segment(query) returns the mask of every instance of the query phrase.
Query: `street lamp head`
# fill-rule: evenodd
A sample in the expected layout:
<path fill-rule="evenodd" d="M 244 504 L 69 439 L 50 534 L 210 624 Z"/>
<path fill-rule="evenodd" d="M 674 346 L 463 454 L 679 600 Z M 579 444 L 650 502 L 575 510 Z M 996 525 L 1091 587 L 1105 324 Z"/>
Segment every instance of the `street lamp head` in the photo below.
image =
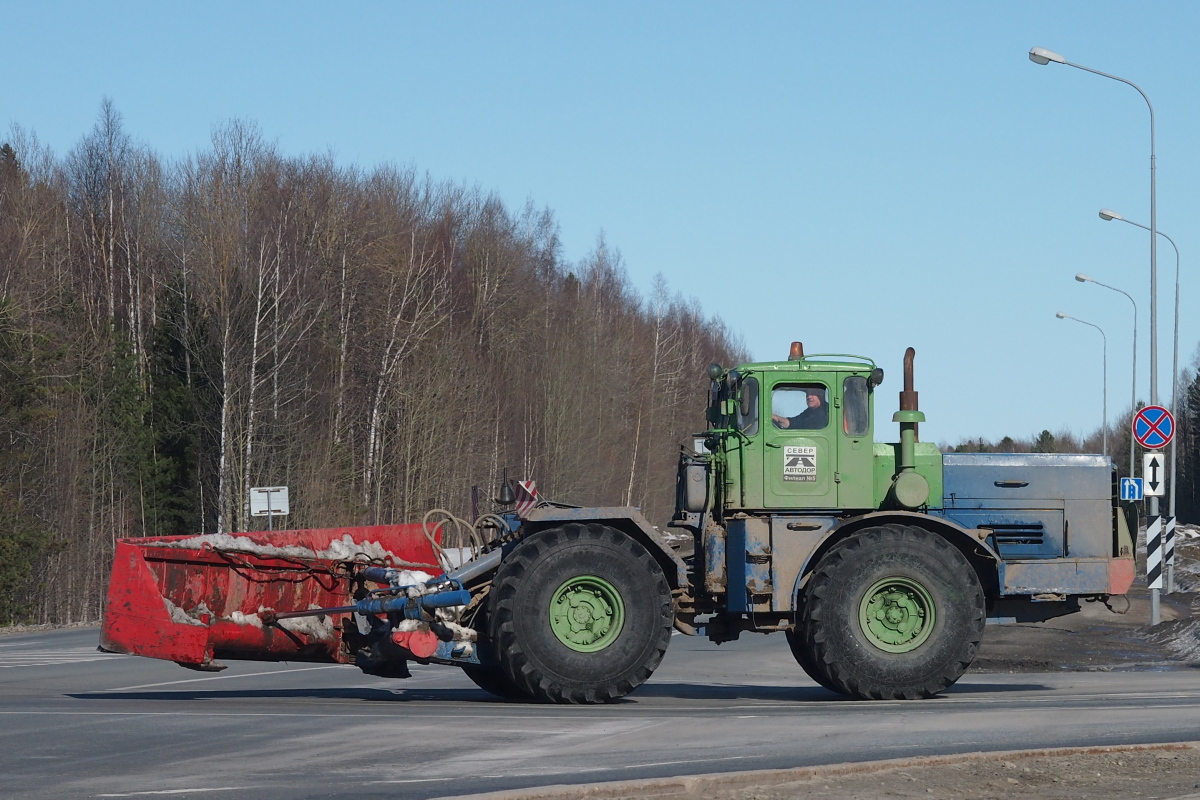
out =
<path fill-rule="evenodd" d="M 1070 319 L 1069 315 L 1066 314 L 1062 312 L 1057 312 L 1055 316 L 1059 319 Z"/>
<path fill-rule="evenodd" d="M 1035 63 L 1041 65 L 1045 65 L 1052 61 L 1059 63 L 1065 63 L 1065 58 L 1058 54 L 1045 48 L 1039 47 L 1033 47 L 1029 52 L 1029 59 Z"/>
<path fill-rule="evenodd" d="M 1075 280 L 1082 283 L 1091 282 L 1093 279 L 1086 275 L 1081 273 L 1075 275 Z"/>
<path fill-rule="evenodd" d="M 1100 210 L 1099 213 L 1100 218 L 1107 221 L 1116 220 L 1123 220 L 1122 216 L 1116 212 L 1106 208 Z"/>

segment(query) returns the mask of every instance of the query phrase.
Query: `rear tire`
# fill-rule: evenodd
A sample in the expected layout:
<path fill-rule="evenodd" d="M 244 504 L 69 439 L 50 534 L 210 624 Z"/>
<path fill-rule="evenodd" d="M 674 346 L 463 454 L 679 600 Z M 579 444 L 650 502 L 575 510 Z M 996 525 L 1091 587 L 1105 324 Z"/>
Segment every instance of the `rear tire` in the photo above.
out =
<path fill-rule="evenodd" d="M 674 615 L 671 592 L 661 568 L 640 543 L 624 533 L 596 523 L 569 524 L 527 536 L 503 562 L 494 580 L 489 636 L 505 674 L 528 695 L 544 703 L 610 703 L 639 687 L 660 663 L 670 641 Z"/>
<path fill-rule="evenodd" d="M 530 700 L 531 696 L 512 680 L 502 667 L 494 662 L 476 665 L 464 665 L 462 668 L 467 677 L 478 687 L 491 694 L 506 700 Z M 484 640 L 488 634 L 491 616 L 490 607 L 494 596 L 488 596 L 472 622 L 472 627 L 476 630 L 480 640 Z"/>
<path fill-rule="evenodd" d="M 532 697 L 515 683 L 502 668 L 496 665 L 472 665 L 463 667 L 464 673 L 476 686 L 497 697 L 508 700 L 528 700 Z"/>
<path fill-rule="evenodd" d="M 911 699 L 934 696 L 960 678 L 975 657 L 985 624 L 985 597 L 975 571 L 960 551 L 940 536 L 916 527 L 886 525 L 857 532 L 833 547 L 819 563 L 805 591 L 800 627 L 810 645 L 816 671 L 828 677 L 830 689 L 863 699 Z"/>

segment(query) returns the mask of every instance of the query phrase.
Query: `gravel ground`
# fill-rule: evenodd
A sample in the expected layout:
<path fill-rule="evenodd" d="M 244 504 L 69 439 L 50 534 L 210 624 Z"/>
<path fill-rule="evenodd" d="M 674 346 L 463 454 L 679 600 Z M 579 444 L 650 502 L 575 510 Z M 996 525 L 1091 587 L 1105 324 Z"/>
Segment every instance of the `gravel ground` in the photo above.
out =
<path fill-rule="evenodd" d="M 908 759 L 871 764 L 843 765 L 750 773 L 567 787 L 549 787 L 521 792 L 503 792 L 473 796 L 479 800 L 631 800 L 646 798 L 662 800 L 796 800 L 814 798 L 853 800 L 976 798 L 988 800 L 1200 800 L 1200 743 L 987 754 Z"/>
<path fill-rule="evenodd" d="M 1177 551 L 1176 592 L 1171 595 L 1161 594 L 1161 624 L 1150 627 L 1150 594 L 1144 582 L 1144 566 L 1139 558 L 1138 577 L 1125 600 L 1115 597 L 1110 603 L 1117 613 L 1099 602 L 1083 602 L 1079 612 L 1040 623 L 988 626 L 979 653 L 970 672 L 1106 671 L 1128 669 L 1184 669 L 1200 661 L 1200 533 L 1178 538 Z"/>

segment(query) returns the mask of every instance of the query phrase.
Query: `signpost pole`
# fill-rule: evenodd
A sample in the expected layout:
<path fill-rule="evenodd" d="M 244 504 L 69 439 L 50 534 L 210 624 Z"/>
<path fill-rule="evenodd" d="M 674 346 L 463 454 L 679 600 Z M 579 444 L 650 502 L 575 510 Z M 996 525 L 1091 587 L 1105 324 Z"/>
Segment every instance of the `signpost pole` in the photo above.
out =
<path fill-rule="evenodd" d="M 268 520 L 268 531 L 273 531 L 273 516 L 287 516 L 290 512 L 288 486 L 276 486 L 274 487 L 254 487 L 250 489 L 249 505 L 251 514 L 257 517 L 266 516 Z"/>
<path fill-rule="evenodd" d="M 1161 621 L 1160 592 L 1162 586 L 1163 550 L 1162 535 L 1164 519 L 1160 516 L 1159 498 L 1164 492 L 1162 468 L 1166 465 L 1160 453 L 1174 439 L 1175 423 L 1170 411 L 1153 403 L 1136 412 L 1132 422 L 1134 435 L 1138 443 L 1151 452 L 1143 455 L 1143 478 L 1149 488 L 1147 492 L 1150 501 L 1147 525 L 1147 580 L 1151 595 L 1151 625 L 1157 625 Z"/>

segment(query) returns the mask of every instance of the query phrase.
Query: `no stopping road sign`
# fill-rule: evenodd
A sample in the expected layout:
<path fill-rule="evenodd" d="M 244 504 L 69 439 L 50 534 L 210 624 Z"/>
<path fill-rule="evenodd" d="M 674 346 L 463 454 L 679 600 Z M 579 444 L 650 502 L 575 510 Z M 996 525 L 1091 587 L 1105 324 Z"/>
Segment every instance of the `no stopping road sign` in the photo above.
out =
<path fill-rule="evenodd" d="M 1173 417 L 1166 408 L 1155 405 L 1148 405 L 1139 410 L 1133 420 L 1133 433 L 1139 444 L 1148 449 L 1162 449 L 1172 440 L 1175 430 L 1175 423 Z"/>

